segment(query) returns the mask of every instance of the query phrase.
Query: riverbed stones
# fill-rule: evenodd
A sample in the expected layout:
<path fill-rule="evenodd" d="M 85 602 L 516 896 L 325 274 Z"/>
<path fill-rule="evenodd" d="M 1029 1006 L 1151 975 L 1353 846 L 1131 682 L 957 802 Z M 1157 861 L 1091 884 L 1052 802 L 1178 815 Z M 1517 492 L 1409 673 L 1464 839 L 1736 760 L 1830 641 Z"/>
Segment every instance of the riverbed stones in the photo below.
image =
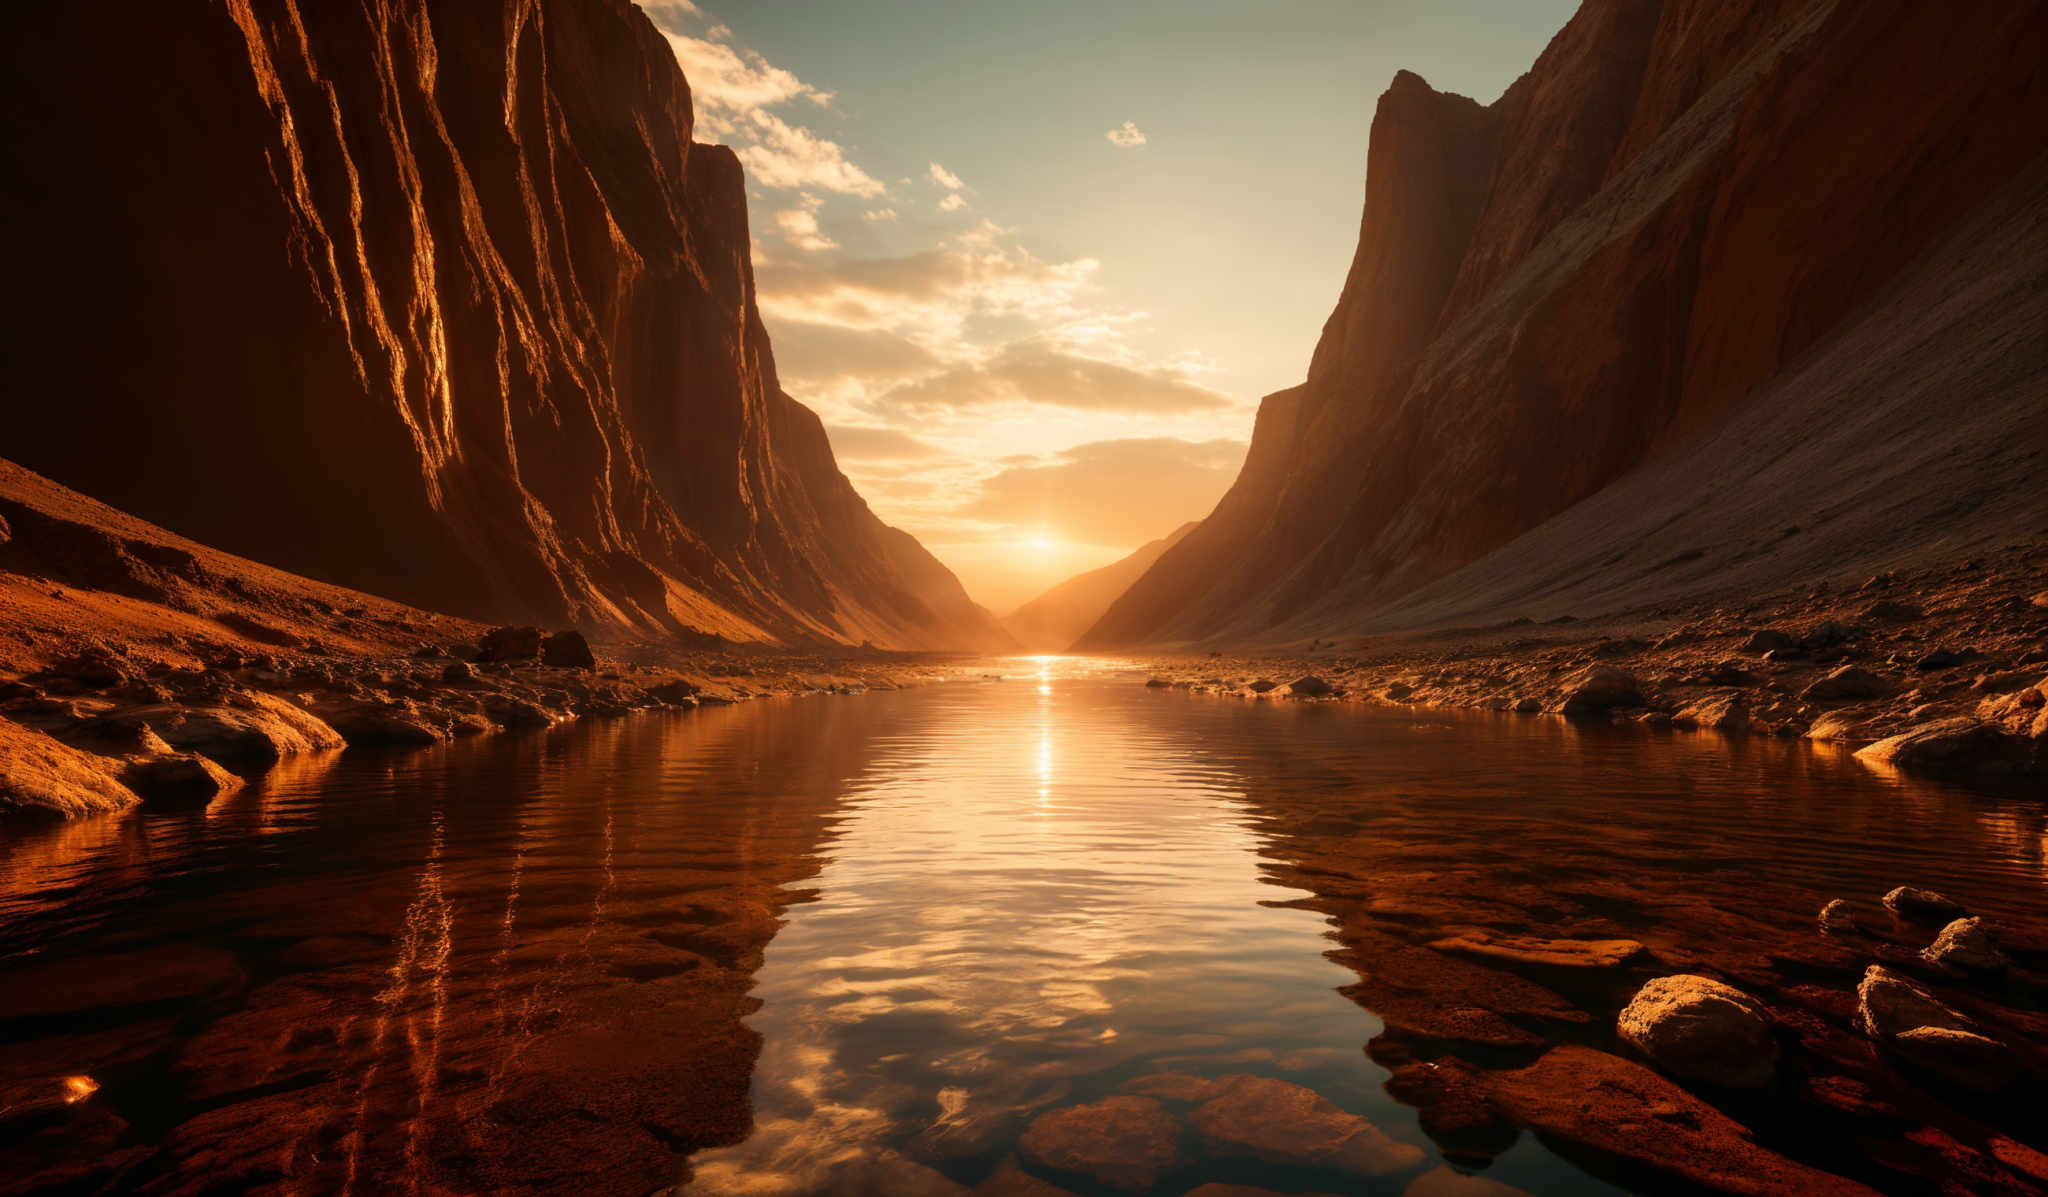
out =
<path fill-rule="evenodd" d="M 1682 1078 L 1730 1088 L 1757 1088 L 1768 1084 L 1774 1076 L 1778 1053 L 1768 1012 L 1750 996 L 1713 978 L 1682 974 L 1654 979 L 1643 987 L 1620 1015 L 1617 1026 L 1621 1038 L 1670 1073 Z"/>
<path fill-rule="evenodd" d="M 1969 912 L 1963 905 L 1936 891 L 1901 885 L 1884 895 L 1883 904 L 1896 915 L 1909 920 L 1944 923 L 1967 916 Z"/>
<path fill-rule="evenodd" d="M 1405 1170 L 1423 1160 L 1421 1148 L 1391 1139 L 1369 1120 L 1344 1110 L 1309 1088 L 1272 1078 L 1243 1075 L 1230 1078 L 1228 1088 L 1196 1109 L 1189 1119 L 1208 1151 L 1218 1156 L 1254 1159 L 1271 1165 L 1330 1169 L 1360 1176 L 1382 1176 Z"/>
<path fill-rule="evenodd" d="M 1569 716 L 1592 715 L 1616 709 L 1643 705 L 1643 699 L 1635 678 L 1625 671 L 1611 666 L 1595 665 L 1583 669 L 1567 683 L 1559 713 Z"/>
<path fill-rule="evenodd" d="M 1108 1187 L 1133 1193 L 1149 1191 L 1159 1176 L 1183 1163 L 1180 1123 L 1156 1100 L 1137 1096 L 1112 1096 L 1095 1102 L 1053 1110 L 1033 1120 L 1018 1143 L 1026 1161 L 1053 1171 L 1079 1174 Z"/>
<path fill-rule="evenodd" d="M 1970 972 L 1999 972 L 2006 968 L 2007 960 L 1981 918 L 1966 917 L 1956 919 L 1945 926 L 1931 945 L 1922 952 L 1923 959 L 1934 965 Z"/>

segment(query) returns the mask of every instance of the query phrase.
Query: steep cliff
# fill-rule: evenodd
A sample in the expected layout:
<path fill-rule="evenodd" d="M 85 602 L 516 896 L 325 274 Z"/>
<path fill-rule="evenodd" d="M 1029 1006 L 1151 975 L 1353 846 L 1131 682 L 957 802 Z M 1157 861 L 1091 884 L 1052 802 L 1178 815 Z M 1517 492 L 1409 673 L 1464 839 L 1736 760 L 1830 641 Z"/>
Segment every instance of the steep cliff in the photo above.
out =
<path fill-rule="evenodd" d="M 1729 504 L 1803 531 L 1758 545 L 1754 528 L 1732 529 L 1712 549 L 1642 533 L 1686 518 L 1696 494 L 1636 487 L 1624 538 L 1580 520 L 1579 601 L 1625 604 L 1648 569 L 1684 550 L 1691 593 L 1735 581 L 1734 564 L 1781 581 L 1970 539 L 2039 532 L 2042 501 L 2013 501 L 2006 482 L 2040 460 L 2048 349 L 2020 302 L 2043 276 L 2039 258 L 2020 264 L 2029 285 L 1971 289 L 1990 306 L 1970 312 L 1989 337 L 1933 336 L 1936 301 L 1969 288 L 1982 261 L 1952 243 L 1957 230 L 2007 212 L 1995 234 L 2006 244 L 2030 243 L 2019 214 L 2044 199 L 2036 164 L 2048 150 L 2042 7 L 2016 0 L 1925 6 L 1898 0 L 1588 0 L 1526 75 L 1486 108 L 1399 75 L 1373 121 L 1364 219 L 1356 262 L 1302 384 L 1265 400 L 1243 474 L 1213 516 L 1139 580 L 1084 639 L 1082 645 L 1292 639 L 1376 629 L 1405 597 L 1464 568 L 1460 603 L 1409 607 L 1399 622 L 1522 612 L 1501 606 L 1530 591 L 1471 570 L 1532 568 L 1504 546 L 1644 469 L 1683 470 L 1700 453 L 1728 453 L 1724 430 L 1739 417 L 1760 480 L 1782 488 Z M 1884 496 L 1889 532 L 1838 515 L 1864 487 L 1849 465 L 1932 444 L 1967 469 L 1900 476 Z M 1820 363 L 1852 340 L 1878 421 L 1853 419 L 1854 435 L 1817 437 L 1814 422 L 1840 406 Z"/>
<path fill-rule="evenodd" d="M 1146 543 L 1132 553 L 1108 565 L 1068 578 L 1001 618 L 1004 626 L 1026 652 L 1063 653 L 1097 622 L 1105 611 L 1170 548 L 1177 544 L 1199 525 L 1191 521 L 1161 538 Z"/>
<path fill-rule="evenodd" d="M 1008 643 L 1000 629 L 914 541 L 877 521 L 837 469 L 816 418 L 782 393 L 755 305 L 742 169 L 728 149 L 693 143 L 690 90 L 662 37 L 627 0 L 400 0 L 371 6 L 279 0 L 170 0 L 109 13 L 75 5 L 11 6 L 1 98 L 8 277 L 24 302 L 11 329 L 9 455 L 67 484 L 195 538 L 314 577 L 473 617 L 579 623 L 620 632 L 697 631 L 783 643 L 868 640 L 892 648 L 989 648 Z"/>

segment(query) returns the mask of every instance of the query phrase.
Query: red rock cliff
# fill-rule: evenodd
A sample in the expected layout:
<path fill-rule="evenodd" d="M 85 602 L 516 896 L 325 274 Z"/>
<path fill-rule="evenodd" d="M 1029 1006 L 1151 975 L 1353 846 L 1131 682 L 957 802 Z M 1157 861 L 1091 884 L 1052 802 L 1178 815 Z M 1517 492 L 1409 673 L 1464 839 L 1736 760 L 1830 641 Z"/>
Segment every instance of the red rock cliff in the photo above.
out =
<path fill-rule="evenodd" d="M 1682 458 L 1758 394 L 1842 344 L 1907 283 L 1949 295 L 1919 268 L 1980 210 L 2023 210 L 2003 190 L 2038 187 L 2048 135 L 2042 52 L 2046 8 L 2025 0 L 1929 5 L 1890 0 L 1588 0 L 1529 71 L 1490 107 L 1435 92 L 1406 72 L 1385 92 L 1373 123 L 1364 221 L 1356 261 L 1303 384 L 1264 401 L 1243 475 L 1209 519 L 1138 581 L 1081 643 L 1085 646 L 1306 637 L 1364 630 L 1390 604 L 1483 558 L 1650 463 Z M 1858 434 L 1902 446 L 1926 439 L 1973 399 L 2012 406 L 2003 437 L 1975 432 L 1952 451 L 1981 464 L 1975 489 L 1961 494 L 1930 472 L 1885 494 L 1897 532 L 1882 546 L 1862 524 L 1853 543 L 1826 493 L 1785 490 L 1780 515 L 1808 529 L 1801 560 L 1781 554 L 1783 569 L 1814 572 L 1951 534 L 1973 513 L 1997 510 L 2021 532 L 2039 511 L 2000 505 L 1995 490 L 2040 431 L 2040 406 L 2002 375 L 1994 387 L 1955 350 L 1891 335 L 1886 391 L 1869 399 L 1890 418 Z M 2025 376 L 2048 386 L 2048 351 L 2017 305 L 1978 314 L 2003 328 Z M 1798 396 L 1772 395 L 1778 425 L 1756 430 L 1750 460 L 1773 460 L 1817 439 L 1794 420 Z M 1642 554 L 1675 549 L 1647 535 L 1591 563 L 1619 583 L 1655 565 Z M 1790 479 L 1841 468 L 1839 456 L 1782 472 Z M 1722 570 L 1764 550 L 1730 543 Z M 1690 496 L 1655 494 L 1675 521 Z M 2012 216 L 1996 233 L 2028 244 Z M 1924 385 L 1947 371 L 1958 391 Z"/>
<path fill-rule="evenodd" d="M 9 456 L 82 490 L 199 539 L 309 575 L 476 617 L 567 622 L 638 632 L 689 629 L 787 643 L 838 640 L 902 647 L 990 648 L 1007 639 L 916 542 L 877 521 L 837 469 L 816 418 L 782 393 L 754 300 L 742 174 L 729 150 L 693 143 L 690 90 L 661 36 L 627 0 L 398 0 L 373 6 L 280 0 L 169 0 L 110 13 L 72 4 L 11 6 L 4 82 L 6 265 L 23 310 L 11 328 Z"/>

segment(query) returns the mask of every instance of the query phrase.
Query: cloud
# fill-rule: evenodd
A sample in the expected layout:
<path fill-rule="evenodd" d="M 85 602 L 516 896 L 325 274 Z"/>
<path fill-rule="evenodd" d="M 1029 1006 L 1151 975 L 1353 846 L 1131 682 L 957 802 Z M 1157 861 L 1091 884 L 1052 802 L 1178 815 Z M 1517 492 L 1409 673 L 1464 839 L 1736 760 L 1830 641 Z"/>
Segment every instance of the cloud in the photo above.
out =
<path fill-rule="evenodd" d="M 986 225 L 936 249 L 913 255 L 829 263 L 781 262 L 757 268 L 758 303 L 764 315 L 776 323 L 795 322 L 849 329 L 894 331 L 929 350 L 955 358 L 974 358 L 979 352 L 968 334 L 969 325 L 992 322 L 1063 323 L 1084 318 L 1079 299 L 1100 266 L 1093 258 L 1050 263 L 1020 247 L 997 243 Z"/>
<path fill-rule="evenodd" d="M 1222 438 L 1197 442 L 1175 437 L 1145 437 L 1088 442 L 1046 457 L 1011 465 L 981 481 L 977 496 L 960 510 L 963 515 L 1000 522 L 1017 529 L 1048 527 L 1068 539 L 1103 545 L 1135 545 L 1166 534 L 1184 522 L 1206 516 L 1233 481 L 1247 447 L 1244 441 Z"/>
<path fill-rule="evenodd" d="M 932 181 L 950 191 L 957 191 L 962 189 L 964 185 L 960 178 L 936 162 L 930 162 L 929 167 L 929 176 Z"/>
<path fill-rule="evenodd" d="M 775 219 L 785 241 L 793 247 L 808 252 L 813 252 L 836 248 L 838 243 L 821 233 L 817 217 L 811 209 L 805 209 L 777 211 Z"/>
<path fill-rule="evenodd" d="M 940 369 L 946 364 L 932 352 L 893 332 L 839 328 L 825 325 L 803 325 L 800 335 L 778 337 L 774 346 L 779 374 L 786 384 L 798 383 L 807 394 L 830 387 L 835 379 L 855 378 L 866 384 L 884 387 Z"/>
<path fill-rule="evenodd" d="M 839 145 L 804 128 L 788 124 L 773 113 L 758 110 L 746 115 L 748 140 L 735 144 L 735 151 L 756 183 L 774 189 L 814 188 L 869 198 L 885 195 L 886 187 L 848 160 Z"/>
<path fill-rule="evenodd" d="M 880 209 L 869 210 L 863 213 L 863 219 L 870 222 L 885 222 L 897 220 L 898 216 L 894 209 L 885 207 Z"/>
<path fill-rule="evenodd" d="M 1137 127 L 1133 121 L 1127 120 L 1121 126 L 1107 131 L 1104 135 L 1111 144 L 1121 148 L 1130 148 L 1144 145 L 1147 141 L 1146 135 Z"/>
<path fill-rule="evenodd" d="M 966 206 L 966 199 L 958 193 L 951 193 L 944 197 L 937 206 L 941 212 L 952 212 L 960 210 Z"/>
<path fill-rule="evenodd" d="M 802 100 L 820 110 L 829 107 L 834 93 L 814 87 L 753 51 L 730 43 L 731 30 L 719 24 L 695 34 L 689 30 L 707 18 L 695 4 L 672 0 L 647 6 L 690 84 L 699 135 L 720 140 L 735 149 L 756 184 L 773 189 L 813 188 L 872 198 L 886 193 L 886 187 L 849 160 L 840 144 L 771 110 Z"/>
<path fill-rule="evenodd" d="M 940 451 L 934 446 L 901 429 L 841 425 L 828 427 L 828 435 L 836 457 L 849 460 L 882 461 L 927 458 L 935 455 Z"/>
<path fill-rule="evenodd" d="M 1182 370 L 1169 366 L 1140 368 L 1078 354 L 1045 338 L 1009 344 L 985 362 L 961 365 L 895 387 L 880 397 L 875 409 L 905 413 L 996 406 L 1006 404 L 1034 404 L 1078 410 L 1160 416 L 1220 411 L 1236 406 L 1230 398 L 1190 382 Z"/>

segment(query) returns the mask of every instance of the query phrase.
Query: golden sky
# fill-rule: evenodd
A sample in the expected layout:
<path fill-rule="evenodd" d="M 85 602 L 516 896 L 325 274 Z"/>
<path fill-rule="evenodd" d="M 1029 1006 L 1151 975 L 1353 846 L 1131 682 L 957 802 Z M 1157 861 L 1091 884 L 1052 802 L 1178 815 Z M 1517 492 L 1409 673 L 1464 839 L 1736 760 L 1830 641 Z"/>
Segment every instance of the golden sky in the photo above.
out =
<path fill-rule="evenodd" d="M 966 0 L 641 0 L 668 38 L 693 87 L 698 139 L 733 145 L 748 170 L 758 296 L 785 390 L 820 413 L 843 469 L 882 519 L 910 531 L 959 575 L 971 595 L 1001 615 L 1074 573 L 1104 565 L 1210 510 L 1237 474 L 1261 396 L 1300 381 L 1355 248 L 1372 105 L 1398 68 L 1416 69 L 1438 86 L 1490 100 L 1523 71 L 1575 6 L 1575 0 L 1047 0 L 1029 6 Z"/>

